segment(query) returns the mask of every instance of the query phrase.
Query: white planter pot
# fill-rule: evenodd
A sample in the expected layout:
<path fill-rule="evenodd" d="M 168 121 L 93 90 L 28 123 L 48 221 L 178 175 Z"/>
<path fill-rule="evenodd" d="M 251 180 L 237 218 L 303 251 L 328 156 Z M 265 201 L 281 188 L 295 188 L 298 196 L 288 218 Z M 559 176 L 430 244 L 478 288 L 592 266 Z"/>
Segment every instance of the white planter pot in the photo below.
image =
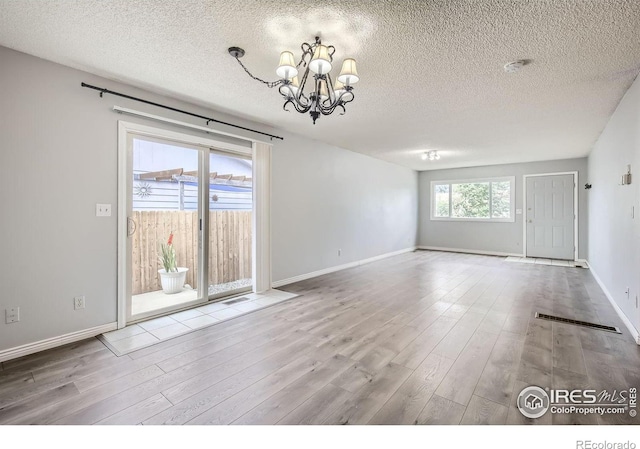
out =
<path fill-rule="evenodd" d="M 182 291 L 185 283 L 187 271 L 189 270 L 189 268 L 183 267 L 177 267 L 178 272 L 166 272 L 164 268 L 157 271 L 160 275 L 162 288 L 165 294 L 174 294 Z"/>

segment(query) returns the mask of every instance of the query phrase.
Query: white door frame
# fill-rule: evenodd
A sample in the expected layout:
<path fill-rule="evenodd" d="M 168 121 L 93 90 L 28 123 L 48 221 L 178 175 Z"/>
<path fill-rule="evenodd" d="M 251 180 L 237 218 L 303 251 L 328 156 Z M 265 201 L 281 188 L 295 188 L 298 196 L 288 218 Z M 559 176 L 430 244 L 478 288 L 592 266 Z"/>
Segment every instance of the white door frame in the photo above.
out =
<path fill-rule="evenodd" d="M 126 326 L 128 289 L 127 276 L 129 268 L 127 254 L 127 222 L 128 214 L 127 210 L 128 198 L 127 183 L 129 170 L 127 153 L 128 134 L 133 133 L 140 135 L 171 140 L 193 145 L 215 148 L 252 157 L 254 190 L 253 199 L 254 218 L 252 222 L 252 238 L 254 293 L 270 289 L 271 283 L 270 224 L 270 161 L 271 145 L 239 136 L 237 138 L 251 143 L 250 147 L 214 140 L 215 130 L 209 130 L 210 137 L 203 137 L 186 134 L 125 121 L 118 121 L 118 198 L 117 211 L 118 233 L 117 278 L 117 321 L 119 329 Z M 207 217 L 203 217 L 203 229 L 207 229 L 206 221 Z M 202 252 L 201 257 L 207 255 Z"/>
<path fill-rule="evenodd" d="M 565 175 L 573 175 L 574 183 L 574 261 L 578 261 L 579 248 L 578 225 L 579 210 L 578 205 L 578 193 L 579 171 L 569 171 L 567 172 L 546 173 L 536 174 L 531 174 L 523 175 L 523 245 L 523 256 L 527 258 L 527 193 L 526 189 L 527 183 L 527 178 L 534 177 L 548 176 Z"/>

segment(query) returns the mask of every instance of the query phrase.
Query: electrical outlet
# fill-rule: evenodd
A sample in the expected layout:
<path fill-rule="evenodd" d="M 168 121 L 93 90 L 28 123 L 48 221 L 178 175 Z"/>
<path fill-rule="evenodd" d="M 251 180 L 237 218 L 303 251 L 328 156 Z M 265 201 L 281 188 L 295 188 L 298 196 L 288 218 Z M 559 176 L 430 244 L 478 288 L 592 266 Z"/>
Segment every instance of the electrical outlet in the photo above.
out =
<path fill-rule="evenodd" d="M 19 306 L 14 308 L 9 308 L 5 310 L 5 318 L 6 324 L 14 323 L 20 321 L 20 310 Z"/>
<path fill-rule="evenodd" d="M 98 204 L 100 203 L 96 204 L 96 216 L 99 217 L 107 217 L 111 216 L 111 204 Z"/>
<path fill-rule="evenodd" d="M 85 296 L 78 296 L 74 298 L 74 309 L 76 310 L 85 308 Z"/>

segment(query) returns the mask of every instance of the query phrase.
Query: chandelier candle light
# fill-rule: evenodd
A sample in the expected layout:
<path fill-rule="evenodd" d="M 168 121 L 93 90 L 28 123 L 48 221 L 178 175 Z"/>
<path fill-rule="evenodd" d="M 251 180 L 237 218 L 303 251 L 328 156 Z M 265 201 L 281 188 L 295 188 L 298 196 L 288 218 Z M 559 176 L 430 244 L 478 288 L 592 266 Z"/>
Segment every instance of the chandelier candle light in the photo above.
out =
<path fill-rule="evenodd" d="M 354 100 L 353 85 L 359 81 L 355 60 L 349 57 L 343 61 L 341 72 L 334 83 L 330 75 L 335 50 L 334 46 L 326 46 L 322 44 L 320 38 L 316 36 L 314 44 L 303 43 L 301 47 L 302 53 L 300 61 L 296 64 L 293 53 L 289 51 L 283 51 L 280 56 L 280 61 L 275 73 L 281 78 L 274 82 L 268 82 L 253 76 L 240 60 L 246 52 L 238 47 L 232 47 L 228 49 L 230 55 L 234 57 L 244 69 L 252 78 L 265 84 L 270 88 L 279 86 L 279 92 L 286 99 L 282 109 L 287 110 L 287 105 L 291 104 L 298 112 L 303 113 L 309 112 L 314 124 L 320 115 L 330 115 L 338 108 L 342 109 L 341 116 L 346 112 L 345 105 Z M 313 72 L 310 80 L 309 73 Z"/>

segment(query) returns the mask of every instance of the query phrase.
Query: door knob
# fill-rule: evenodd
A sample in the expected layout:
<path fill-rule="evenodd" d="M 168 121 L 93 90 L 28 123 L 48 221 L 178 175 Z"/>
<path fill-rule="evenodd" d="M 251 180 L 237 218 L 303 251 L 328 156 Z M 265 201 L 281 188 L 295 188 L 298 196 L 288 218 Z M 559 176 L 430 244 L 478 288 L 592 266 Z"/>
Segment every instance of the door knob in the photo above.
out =
<path fill-rule="evenodd" d="M 532 220 L 530 219 L 529 218 L 528 223 L 532 223 Z"/>

